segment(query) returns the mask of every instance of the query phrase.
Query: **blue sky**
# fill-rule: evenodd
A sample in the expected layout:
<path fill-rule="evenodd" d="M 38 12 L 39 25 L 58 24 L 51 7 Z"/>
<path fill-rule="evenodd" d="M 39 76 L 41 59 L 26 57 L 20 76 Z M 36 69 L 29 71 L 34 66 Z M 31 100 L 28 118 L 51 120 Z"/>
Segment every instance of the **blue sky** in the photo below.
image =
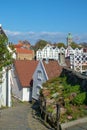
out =
<path fill-rule="evenodd" d="M 0 22 L 2 25 L 2 26 L 9 38 L 9 41 L 16 43 L 20 40 L 26 40 L 30 41 L 31 44 L 35 44 L 37 40 L 42 39 L 52 42 L 62 42 L 66 43 L 66 38 L 68 33 L 71 32 L 73 36 L 73 40 L 78 43 L 81 42 L 87 42 L 87 0 L 0 0 Z"/>

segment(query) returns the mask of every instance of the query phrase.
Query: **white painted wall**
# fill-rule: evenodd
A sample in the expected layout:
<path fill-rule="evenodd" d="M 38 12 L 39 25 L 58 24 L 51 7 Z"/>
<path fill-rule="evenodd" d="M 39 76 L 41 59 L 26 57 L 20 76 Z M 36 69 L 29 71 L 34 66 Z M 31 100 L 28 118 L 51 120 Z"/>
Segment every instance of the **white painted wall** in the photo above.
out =
<path fill-rule="evenodd" d="M 2 73 L 3 71 L 2 80 L 3 81 L 0 85 L 0 108 L 2 106 L 6 106 L 6 73 L 4 68 L 3 70 Z"/>
<path fill-rule="evenodd" d="M 59 60 L 59 54 L 60 52 L 65 53 L 65 49 L 62 47 L 59 49 L 58 47 L 54 48 L 55 47 L 48 44 L 41 50 L 40 48 L 36 53 L 36 58 L 37 60 L 46 59 L 50 59 Z"/>
<path fill-rule="evenodd" d="M 10 75 L 11 79 L 10 77 L 11 82 L 12 92 L 13 96 L 17 98 L 22 101 L 32 101 L 32 89 L 30 88 L 23 88 L 20 83 L 18 79 L 17 75 L 14 74 L 14 69 L 12 69 L 11 72 L 11 77 Z"/>
<path fill-rule="evenodd" d="M 0 85 L 0 108 L 2 106 L 6 106 L 11 107 L 11 103 L 12 105 L 11 100 L 11 85 L 10 80 L 11 70 L 8 70 L 8 77 L 6 74 L 6 68 L 3 68 L 2 75 L 2 83 Z M 7 92 L 7 88 L 8 86 L 8 90 Z M 8 85 L 7 83 L 8 80 Z M 6 101 L 7 99 L 7 103 Z M 8 79 L 7 80 L 7 78 L 8 78 Z M 7 95 L 8 95 L 9 96 L 7 96 Z M 8 100 L 7 98 L 8 97 Z"/>
<path fill-rule="evenodd" d="M 23 88 L 23 101 L 32 101 L 32 95 L 31 97 L 32 92 L 30 88 Z"/>
<path fill-rule="evenodd" d="M 12 92 L 13 96 L 14 96 L 20 100 L 23 101 L 23 91 L 22 86 L 21 86 L 19 81 L 17 77 L 18 76 L 14 74 L 14 70 L 12 68 L 11 73 L 11 84 Z"/>

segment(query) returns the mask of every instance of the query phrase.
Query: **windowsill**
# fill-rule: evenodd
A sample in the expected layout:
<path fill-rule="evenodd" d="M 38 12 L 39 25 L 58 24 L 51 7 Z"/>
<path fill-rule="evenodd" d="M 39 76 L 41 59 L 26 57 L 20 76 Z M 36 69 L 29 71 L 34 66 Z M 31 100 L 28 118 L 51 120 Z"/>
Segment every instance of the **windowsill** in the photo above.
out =
<path fill-rule="evenodd" d="M 39 96 L 41 95 L 37 93 L 37 96 Z"/>
<path fill-rule="evenodd" d="M 37 79 L 41 81 L 42 81 L 42 78 L 38 77 Z"/>

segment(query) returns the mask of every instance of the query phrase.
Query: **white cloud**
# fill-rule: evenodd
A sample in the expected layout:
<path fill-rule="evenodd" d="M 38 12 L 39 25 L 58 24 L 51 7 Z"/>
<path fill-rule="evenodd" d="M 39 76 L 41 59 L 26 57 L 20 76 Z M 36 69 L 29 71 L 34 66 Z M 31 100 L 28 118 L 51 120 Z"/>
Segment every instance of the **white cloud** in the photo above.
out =
<path fill-rule="evenodd" d="M 5 33 L 8 35 L 12 36 L 17 35 L 21 35 L 23 33 L 19 32 L 14 32 L 7 30 L 5 30 Z"/>
<path fill-rule="evenodd" d="M 9 39 L 9 41 L 13 42 L 14 43 L 18 43 L 19 40 L 28 40 L 31 44 L 35 44 L 39 39 L 41 39 L 52 42 L 52 43 L 57 42 L 62 42 L 66 43 L 66 38 L 68 33 L 56 32 L 17 32 L 6 30 L 5 31 L 5 32 L 7 35 Z M 87 34 L 72 34 L 73 36 L 73 40 L 77 42 L 78 43 L 83 42 L 87 42 Z"/>

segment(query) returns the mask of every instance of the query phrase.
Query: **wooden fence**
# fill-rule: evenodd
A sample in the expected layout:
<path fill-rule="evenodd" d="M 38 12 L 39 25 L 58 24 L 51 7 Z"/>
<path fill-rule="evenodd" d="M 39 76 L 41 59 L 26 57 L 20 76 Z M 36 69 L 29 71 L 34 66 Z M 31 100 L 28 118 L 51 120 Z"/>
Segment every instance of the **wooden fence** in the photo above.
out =
<path fill-rule="evenodd" d="M 54 104 L 56 108 L 56 114 L 55 117 L 53 115 L 52 113 L 47 112 L 47 107 L 46 104 L 47 104 L 46 99 L 44 97 L 40 97 L 40 115 L 44 122 L 44 123 L 49 123 L 49 125 L 51 125 L 55 130 L 60 130 L 61 128 L 60 128 L 59 119 L 60 119 L 60 105 L 58 103 Z M 55 118 L 55 119 L 54 119 Z"/>

